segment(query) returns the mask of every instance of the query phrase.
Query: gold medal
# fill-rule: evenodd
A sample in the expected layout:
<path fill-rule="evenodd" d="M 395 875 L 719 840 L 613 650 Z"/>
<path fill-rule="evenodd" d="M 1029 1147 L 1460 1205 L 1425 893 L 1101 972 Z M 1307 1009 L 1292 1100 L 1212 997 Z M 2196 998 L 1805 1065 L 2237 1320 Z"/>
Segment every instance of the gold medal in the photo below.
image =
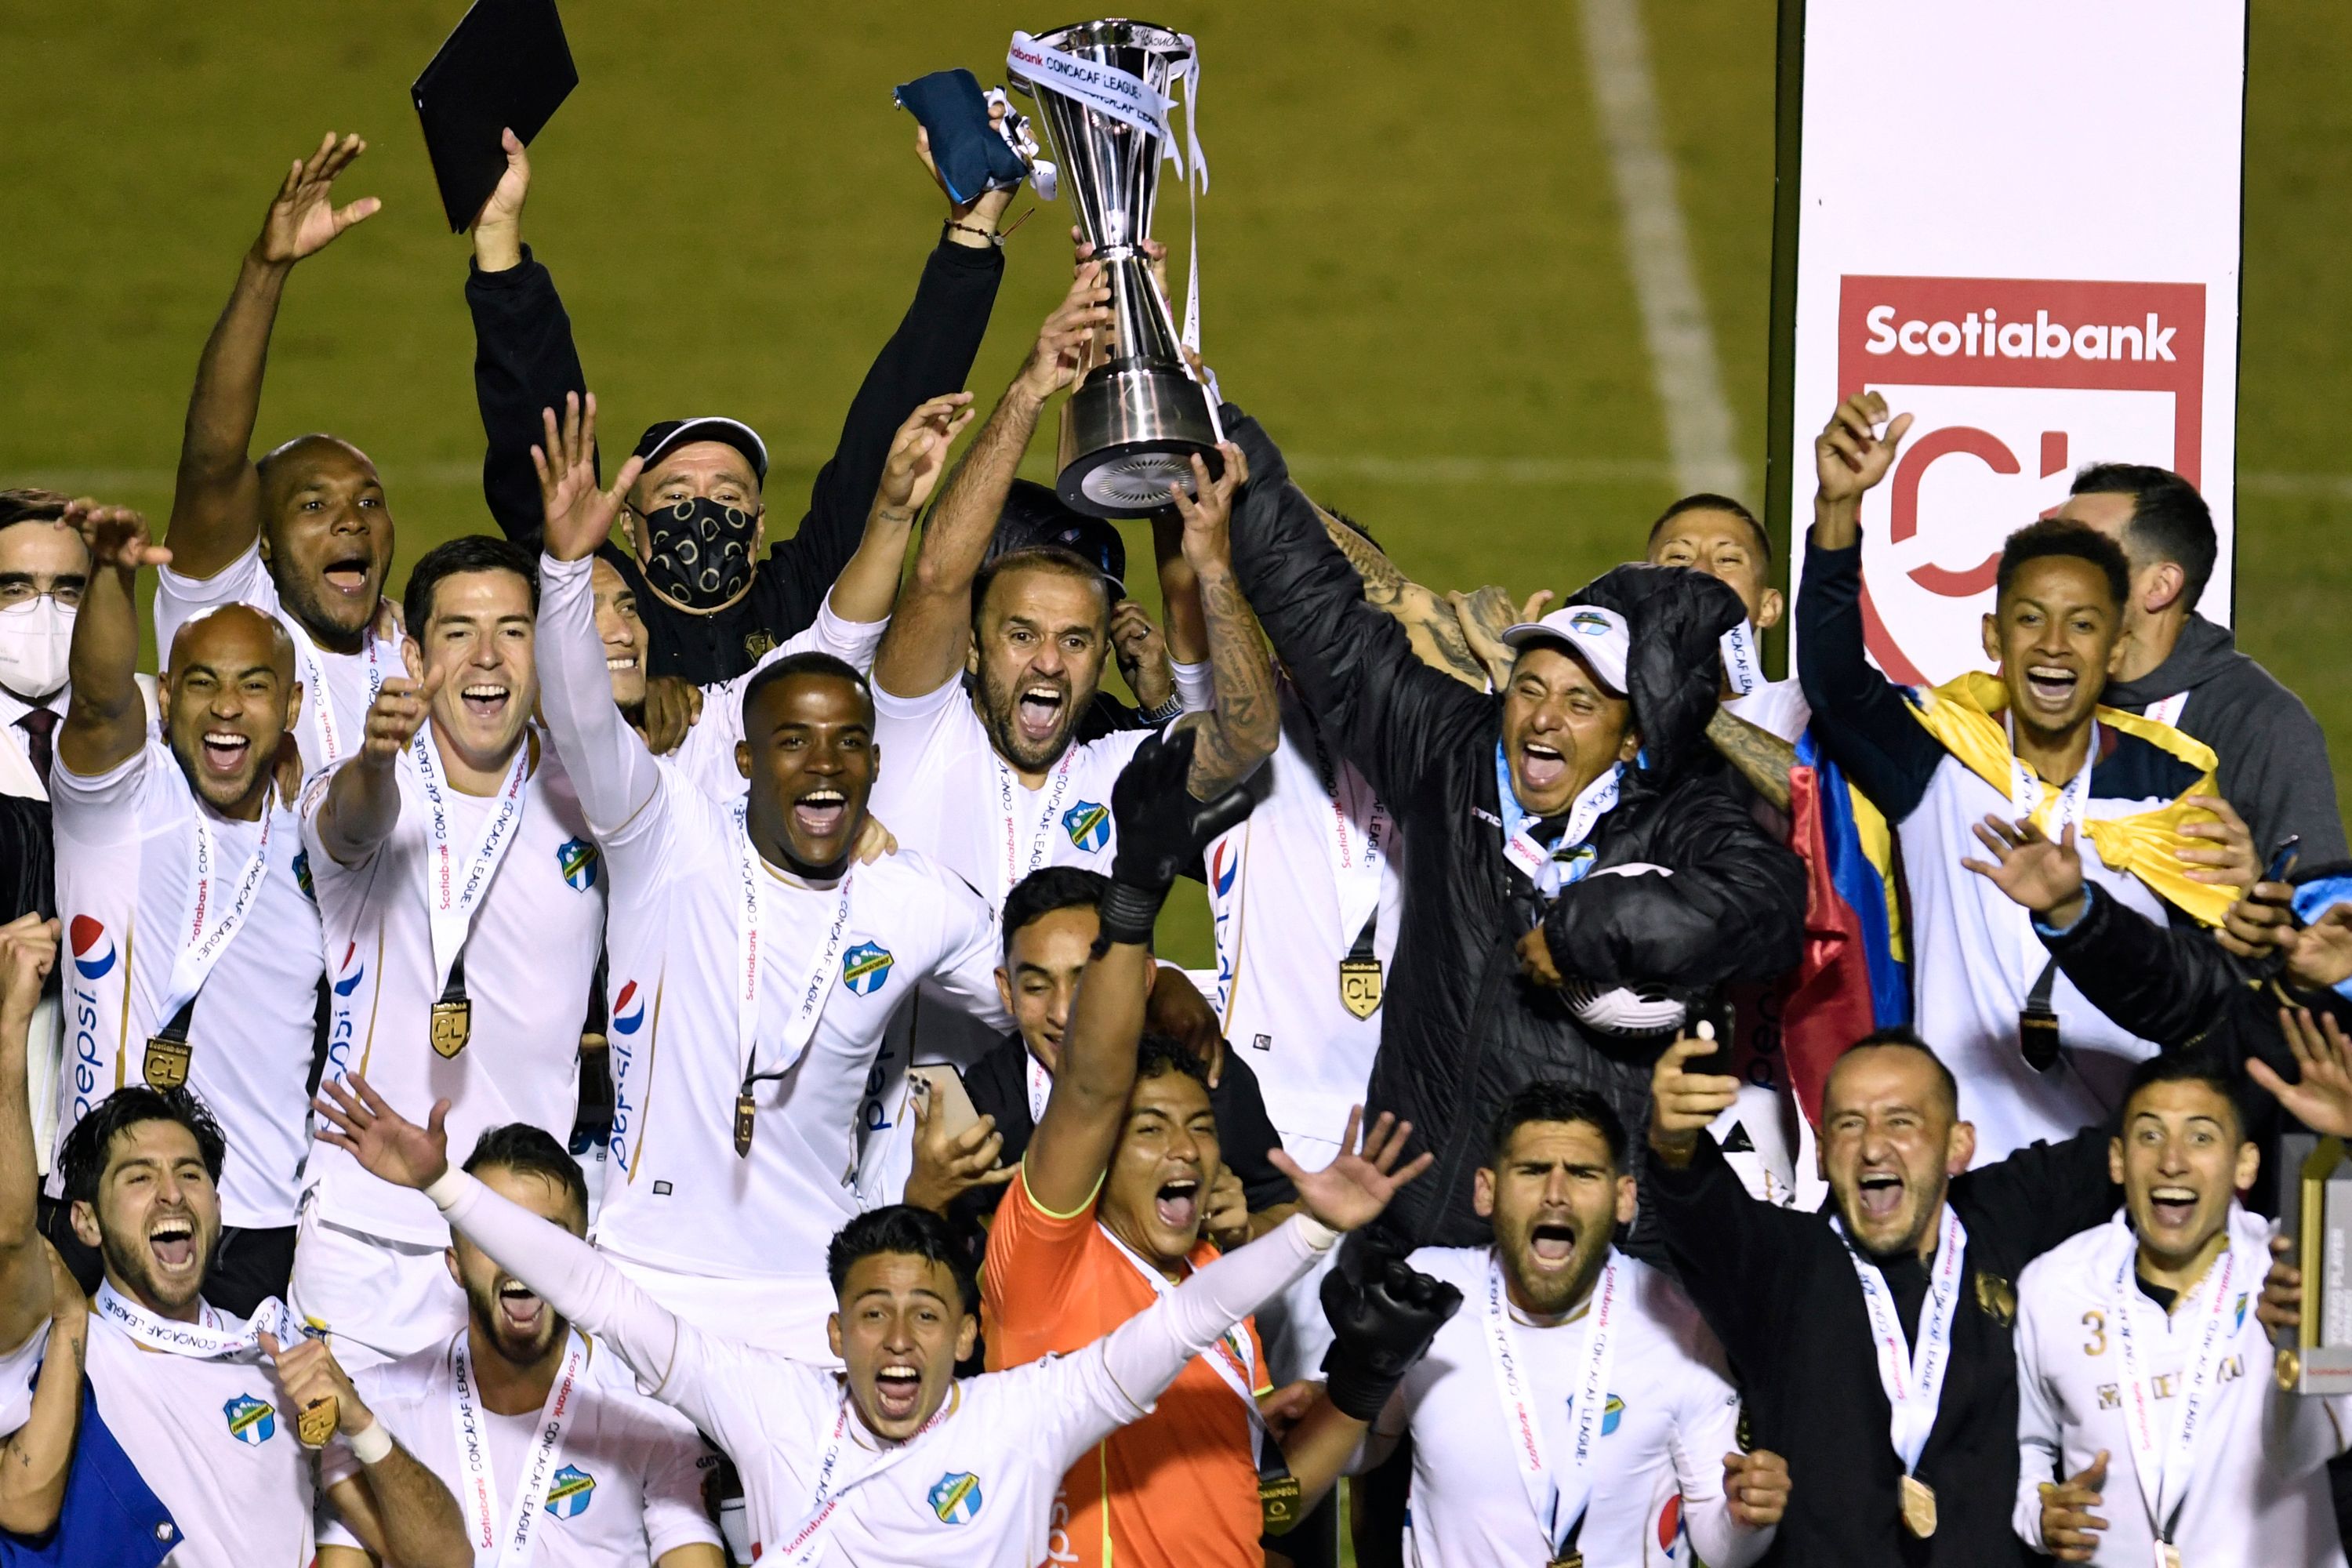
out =
<path fill-rule="evenodd" d="M 2300 1374 L 2300 1363 L 2298 1352 L 2292 1348 L 2282 1348 L 2276 1353 L 2274 1361 L 2274 1379 L 2280 1391 L 2292 1394 L 2297 1391 Z"/>
<path fill-rule="evenodd" d="M 1583 1568 L 1584 1560 L 1580 1552 L 1570 1548 L 1559 1556 L 1550 1560 L 1546 1568 Z"/>
<path fill-rule="evenodd" d="M 747 1157 L 752 1146 L 755 1123 L 756 1107 L 753 1097 L 748 1087 L 739 1094 L 736 1103 L 734 1127 L 734 1149 L 740 1157 Z"/>
<path fill-rule="evenodd" d="M 1368 1018 L 1381 1006 L 1383 990 L 1382 967 L 1377 959 L 1349 957 L 1341 960 L 1339 965 L 1340 995 L 1344 1005 L 1352 1016 L 1360 1020 Z"/>
<path fill-rule="evenodd" d="M 2159 1557 L 2164 1568 L 2183 1568 L 2183 1559 L 2178 1547 L 2170 1542 L 2158 1542 L 2158 1546 Z"/>
<path fill-rule="evenodd" d="M 470 1035 L 470 1000 L 462 999 L 437 1001 L 432 1005 L 430 1016 L 430 1039 L 435 1051 L 443 1058 L 454 1058 L 467 1047 Z"/>
<path fill-rule="evenodd" d="M 157 1036 L 148 1039 L 142 1064 L 142 1078 L 149 1086 L 160 1091 L 181 1088 L 186 1082 L 193 1047 L 186 1039 Z"/>
<path fill-rule="evenodd" d="M 331 1394 L 304 1405 L 296 1417 L 297 1436 L 302 1446 L 314 1449 L 322 1448 L 335 1434 L 339 1419 L 338 1397 Z"/>
<path fill-rule="evenodd" d="M 1915 1538 L 1925 1540 L 1933 1536 L 1937 1528 L 1937 1500 L 1933 1489 L 1914 1476 L 1906 1474 L 1899 1482 L 1902 1519 L 1906 1529 Z"/>
<path fill-rule="evenodd" d="M 1266 1533 L 1284 1534 L 1297 1525 L 1301 1518 L 1302 1487 L 1297 1478 L 1286 1472 L 1279 1476 L 1260 1477 L 1259 1485 L 1264 1529 Z"/>

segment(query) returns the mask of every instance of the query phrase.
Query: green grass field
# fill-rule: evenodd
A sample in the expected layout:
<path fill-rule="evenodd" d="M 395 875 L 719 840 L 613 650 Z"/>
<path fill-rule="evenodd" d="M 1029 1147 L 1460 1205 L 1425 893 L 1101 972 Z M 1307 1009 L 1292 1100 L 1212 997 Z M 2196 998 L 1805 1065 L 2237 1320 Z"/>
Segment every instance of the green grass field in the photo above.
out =
<path fill-rule="evenodd" d="M 1228 395 L 1264 418 L 1319 497 L 1363 519 L 1414 576 L 1438 586 L 1570 587 L 1629 554 L 1673 483 L 1571 4 L 1411 7 L 1200 0 L 1160 17 L 1200 37 L 1213 190 L 1202 205 L 1206 346 Z M 406 87 L 463 8 L 457 1 L 8 3 L 0 12 L 11 86 L 0 170 L 14 236 L 0 256 L 0 483 L 48 480 L 164 512 L 189 379 L 201 344 L 285 163 L 331 126 L 373 143 L 340 195 L 383 196 L 385 211 L 299 271 L 280 321 L 259 440 L 325 427 L 368 448 L 385 473 L 405 560 L 447 535 L 483 529 L 462 239 L 445 233 Z M 862 370 L 901 311 L 942 212 L 888 89 L 926 69 L 961 64 L 994 81 L 1011 30 L 1064 19 L 999 5 L 784 6 L 741 0 L 574 2 L 566 19 L 583 84 L 539 141 L 527 232 L 562 285 L 614 431 L 687 412 L 730 411 L 755 423 L 778 456 L 770 504 L 793 518 Z M 2352 188 L 2352 11 L 2317 0 L 2259 0 L 2252 25 L 2247 152 L 2238 607 L 2243 644 L 2305 696 L 2330 731 L 2342 784 L 2352 779 L 2352 668 L 2340 627 L 2352 603 L 2352 462 L 2342 429 L 2352 406 L 2352 275 L 2340 265 Z M 1749 484 L 1762 496 L 1774 16 L 1768 0 L 1652 0 L 1645 8 L 1661 105 Z M 992 398 L 1066 278 L 1066 205 L 1021 228 L 974 389 Z M 1192 909 L 1168 932 L 1176 956 L 1205 955 L 1205 921 Z M 1181 205 L 1162 204 L 1161 236 L 1181 237 Z"/>

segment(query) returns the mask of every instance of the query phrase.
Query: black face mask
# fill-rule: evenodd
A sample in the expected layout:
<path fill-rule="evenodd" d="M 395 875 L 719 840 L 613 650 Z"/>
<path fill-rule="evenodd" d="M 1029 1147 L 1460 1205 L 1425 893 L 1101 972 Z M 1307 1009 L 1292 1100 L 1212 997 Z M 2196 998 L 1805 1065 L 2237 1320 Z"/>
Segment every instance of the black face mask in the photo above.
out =
<path fill-rule="evenodd" d="M 691 610 L 715 610 L 740 595 L 750 584 L 755 568 L 751 554 L 758 524 L 758 514 L 708 498 L 697 498 L 642 513 L 649 551 L 642 567 L 649 585 L 666 597 Z"/>

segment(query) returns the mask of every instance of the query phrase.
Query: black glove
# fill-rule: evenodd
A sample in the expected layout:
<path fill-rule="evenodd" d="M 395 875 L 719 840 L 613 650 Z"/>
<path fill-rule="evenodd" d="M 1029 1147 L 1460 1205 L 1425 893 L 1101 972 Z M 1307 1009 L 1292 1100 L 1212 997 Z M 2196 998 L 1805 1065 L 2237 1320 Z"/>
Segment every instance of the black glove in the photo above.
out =
<path fill-rule="evenodd" d="M 1148 942 L 1160 908 L 1181 868 L 1199 863 L 1207 843 L 1247 816 L 1255 802 L 1244 785 L 1236 785 L 1207 804 L 1193 798 L 1186 785 L 1198 731 L 1190 726 L 1146 741 L 1121 772 L 1112 790 L 1112 813 L 1118 837 L 1109 889 L 1101 904 L 1099 947 L 1114 942 Z"/>
<path fill-rule="evenodd" d="M 1327 1274 L 1320 1288 L 1322 1305 L 1335 1341 L 1322 1362 L 1330 1401 L 1343 1415 L 1368 1422 L 1374 1420 L 1412 1366 L 1425 1353 L 1437 1332 L 1463 1304 L 1459 1289 L 1412 1269 L 1402 1258 L 1389 1258 L 1383 1267 L 1369 1268 L 1361 1285 L 1351 1281 L 1340 1268 Z"/>

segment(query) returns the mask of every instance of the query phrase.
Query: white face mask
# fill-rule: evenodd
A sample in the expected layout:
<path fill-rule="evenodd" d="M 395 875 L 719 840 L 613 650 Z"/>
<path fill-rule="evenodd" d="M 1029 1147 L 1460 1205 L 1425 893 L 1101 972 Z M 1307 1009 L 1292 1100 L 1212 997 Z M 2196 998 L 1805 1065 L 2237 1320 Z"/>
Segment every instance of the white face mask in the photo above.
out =
<path fill-rule="evenodd" d="M 68 656 L 77 610 L 60 604 L 53 595 L 40 595 L 25 603 L 0 609 L 0 686 L 25 699 L 44 699 L 64 687 L 68 678 Z"/>

